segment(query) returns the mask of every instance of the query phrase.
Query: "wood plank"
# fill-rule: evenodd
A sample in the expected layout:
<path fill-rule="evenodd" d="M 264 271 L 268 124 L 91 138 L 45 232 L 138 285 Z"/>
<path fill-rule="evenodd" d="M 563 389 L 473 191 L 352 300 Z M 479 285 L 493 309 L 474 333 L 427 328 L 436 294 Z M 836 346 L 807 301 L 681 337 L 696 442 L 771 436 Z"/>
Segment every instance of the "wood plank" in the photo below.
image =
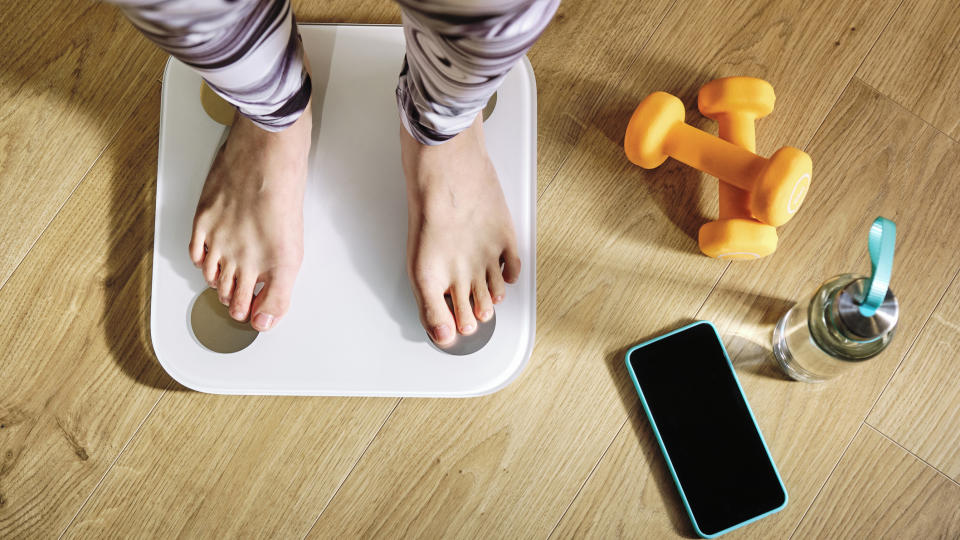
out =
<path fill-rule="evenodd" d="M 911 0 L 903 3 L 888 27 L 858 72 L 859 77 L 956 140 L 960 140 L 960 109 L 957 102 L 960 91 L 960 6 L 957 2 L 938 0 Z"/>
<path fill-rule="evenodd" d="M 394 2 L 378 0 L 338 0 L 318 2 L 314 0 L 292 0 L 293 10 L 298 23 L 335 23 L 358 24 L 400 24 L 400 10 L 398 5 Z"/>
<path fill-rule="evenodd" d="M 336 530 L 362 535 L 387 534 L 488 536 L 510 534 L 533 537 L 548 534 L 636 403 L 619 356 L 628 345 L 691 319 L 726 264 L 700 256 L 693 238 L 711 204 L 695 173 L 673 163 L 655 172 L 644 172 L 625 162 L 621 145 L 623 127 L 638 99 L 658 87 L 680 93 L 690 102 L 700 84 L 716 75 L 750 72 L 778 81 L 791 97 L 763 132 L 766 140 L 789 139 L 795 145 L 811 137 L 891 13 L 895 2 L 866 8 L 855 2 L 820 2 L 800 12 L 775 5 L 751 6 L 719 2 L 705 6 L 680 3 L 666 18 L 621 84 L 600 108 L 540 202 L 538 249 L 538 344 L 526 373 L 513 385 L 495 395 L 465 402 L 423 402 L 404 400 L 317 523 L 313 534 Z M 845 32 L 850 24 L 862 29 L 837 47 L 833 35 Z M 608 47 L 617 48 L 620 34 L 612 33 Z M 722 65 L 718 49 L 736 60 Z"/>
<path fill-rule="evenodd" d="M 641 60 L 641 51 L 675 0 L 653 0 L 640 2 L 562 2 L 550 25 L 529 53 L 537 78 L 538 122 L 538 197 L 543 194 L 576 144 L 585 134 L 592 120 L 602 113 L 604 106 L 613 98 L 613 91 L 624 77 L 632 73 L 633 66 Z"/>
<path fill-rule="evenodd" d="M 800 525 L 794 538 L 957 538 L 960 534 L 960 486 L 936 471 L 868 426 L 863 426 Z"/>
<path fill-rule="evenodd" d="M 960 174 L 960 145 L 861 82 L 853 80 L 809 148 L 815 164 L 816 184 L 799 216 L 785 227 L 777 254 L 756 263 L 731 264 L 697 317 L 713 321 L 723 336 L 753 410 L 790 494 L 790 503 L 783 511 L 749 526 L 741 533 L 763 537 L 786 536 L 794 529 L 942 295 L 960 264 L 953 255 L 960 247 L 960 237 L 941 235 L 942 223 L 956 213 L 960 192 L 938 189 L 942 178 Z M 843 377 L 819 385 L 786 381 L 769 364 L 771 330 L 778 319 L 801 295 L 811 294 L 821 282 L 835 274 L 869 269 L 865 237 L 874 216 L 885 215 L 898 223 L 898 252 L 893 284 L 904 309 L 897 335 L 886 352 Z M 645 449 L 633 431 L 624 429 L 612 446 L 557 530 L 561 536 L 595 523 L 600 536 L 610 533 L 610 526 L 631 530 L 648 525 L 636 510 L 643 494 L 636 489 L 610 494 L 606 488 L 624 473 L 622 463 L 642 463 Z M 652 473 L 642 470 L 630 472 L 638 478 Z"/>
<path fill-rule="evenodd" d="M 306 398 L 209 395 L 191 392 L 167 393 L 66 533 L 67 537 L 97 537 L 105 531 L 125 537 L 300 537 L 304 536 L 398 400 L 385 398 Z"/>
<path fill-rule="evenodd" d="M 622 396 L 625 403 L 631 405 L 629 418 L 601 461 L 598 470 L 591 475 L 583 491 L 564 515 L 549 538 L 669 538 L 682 536 L 693 539 L 697 536 L 690 522 L 649 423 L 634 390 Z M 629 515 L 618 516 L 614 514 L 616 510 L 626 511 Z M 603 510 L 608 504 L 616 509 L 608 513 Z"/>
<path fill-rule="evenodd" d="M 960 378 L 960 306 L 960 279 L 956 279 L 927 324 L 868 418 L 868 423 L 956 481 L 960 481 L 960 387 L 956 383 Z"/>
<path fill-rule="evenodd" d="M 64 529 L 172 380 L 156 364 L 147 334 L 148 296 L 152 246 L 158 118 L 160 87 L 150 83 L 150 94 L 129 118 L 118 135 L 0 292 L 0 441 L 0 537 L 57 537 Z"/>
<path fill-rule="evenodd" d="M 688 122 L 716 134 L 716 124 L 696 113 L 697 94 L 701 86 L 714 78 L 738 75 L 746 75 L 763 78 L 772 84 L 778 97 L 775 112 L 758 122 L 758 154 L 767 155 L 784 145 L 802 147 L 808 143 L 889 20 L 900 0 L 885 0 L 870 2 L 818 0 L 805 2 L 802 10 L 786 0 L 767 2 L 739 2 L 735 0 L 712 0 L 705 2 L 678 2 L 666 17 L 616 90 L 587 121 L 600 128 L 612 140 L 621 141 L 630 115 L 640 100 L 651 92 L 661 90 L 677 95 L 688 106 Z M 609 47 L 619 47 L 615 31 Z"/>
<path fill-rule="evenodd" d="M 25 8 L 17 2 L 5 2 L 0 8 L 4 30 L 0 35 L 0 198 L 5 202 L 0 207 L 0 287 L 6 281 L 104 148 L 159 76 L 165 56 L 138 33 L 114 7 L 98 2 L 75 0 L 71 2 L 42 3 Z"/>

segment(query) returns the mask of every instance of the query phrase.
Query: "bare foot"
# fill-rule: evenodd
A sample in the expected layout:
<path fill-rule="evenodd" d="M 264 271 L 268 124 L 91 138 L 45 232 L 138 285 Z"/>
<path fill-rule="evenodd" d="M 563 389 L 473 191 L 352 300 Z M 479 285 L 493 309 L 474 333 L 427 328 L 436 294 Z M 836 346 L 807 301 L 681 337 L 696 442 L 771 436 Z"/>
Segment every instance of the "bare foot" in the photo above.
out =
<path fill-rule="evenodd" d="M 291 293 L 303 256 L 303 203 L 312 125 L 310 104 L 296 122 L 279 133 L 267 132 L 248 119 L 237 114 L 227 140 L 218 152 L 204 185 L 195 216 L 189 251 L 194 264 L 201 268 L 208 284 L 217 289 L 221 302 L 228 306 L 231 317 L 241 322 L 250 317 L 252 327 L 261 332 L 272 328 L 289 308 Z M 263 289 L 254 298 L 254 288 L 259 281 L 264 283 Z"/>
<path fill-rule="evenodd" d="M 497 175 L 487 153 L 483 133 L 482 120 L 479 115 L 469 129 L 442 144 L 435 146 L 423 146 L 401 129 L 401 147 L 408 194 L 408 271 L 420 309 L 421 322 L 434 342 L 442 346 L 452 344 L 457 331 L 466 335 L 476 331 L 477 320 L 486 321 L 493 316 L 493 304 L 501 302 L 505 294 L 504 281 L 512 283 L 518 279 L 520 268 L 515 232 Z M 452 313 L 443 297 L 450 293 L 454 308 Z"/>

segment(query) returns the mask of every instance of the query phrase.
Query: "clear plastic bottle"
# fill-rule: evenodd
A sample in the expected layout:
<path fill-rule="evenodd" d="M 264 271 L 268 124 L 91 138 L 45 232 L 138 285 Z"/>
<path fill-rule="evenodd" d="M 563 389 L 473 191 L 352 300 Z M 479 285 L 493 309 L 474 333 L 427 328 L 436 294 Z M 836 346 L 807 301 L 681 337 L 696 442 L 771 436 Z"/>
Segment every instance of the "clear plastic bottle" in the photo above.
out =
<path fill-rule="evenodd" d="M 773 339 L 774 356 L 784 372 L 794 379 L 809 382 L 821 381 L 837 376 L 853 366 L 878 354 L 889 344 L 895 331 L 898 314 L 897 300 L 889 288 L 883 302 L 872 317 L 864 317 L 859 310 L 868 277 L 844 274 L 832 278 L 823 283 L 809 299 L 794 306 L 781 319 L 774 330 Z"/>

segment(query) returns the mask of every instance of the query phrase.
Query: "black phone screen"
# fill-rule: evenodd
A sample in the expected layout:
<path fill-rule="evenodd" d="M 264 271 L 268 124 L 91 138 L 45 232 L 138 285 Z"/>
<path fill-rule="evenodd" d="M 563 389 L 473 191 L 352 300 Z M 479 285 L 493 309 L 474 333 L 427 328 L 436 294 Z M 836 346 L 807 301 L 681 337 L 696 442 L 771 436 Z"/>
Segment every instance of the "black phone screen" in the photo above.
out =
<path fill-rule="evenodd" d="M 781 507 L 786 502 L 786 493 L 751 415 L 716 332 L 710 323 L 701 323 L 638 348 L 630 352 L 629 361 L 695 521 L 703 534 L 714 534 Z"/>

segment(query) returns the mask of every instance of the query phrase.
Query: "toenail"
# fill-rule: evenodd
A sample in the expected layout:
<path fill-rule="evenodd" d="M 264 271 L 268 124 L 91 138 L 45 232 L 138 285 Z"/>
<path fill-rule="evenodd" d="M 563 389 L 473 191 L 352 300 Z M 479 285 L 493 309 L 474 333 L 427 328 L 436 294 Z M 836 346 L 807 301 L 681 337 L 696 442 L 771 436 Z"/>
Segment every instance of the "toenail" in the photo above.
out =
<path fill-rule="evenodd" d="M 440 325 L 435 327 L 433 331 L 436 341 L 440 342 L 444 342 L 450 339 L 452 335 L 450 328 L 446 325 Z"/>
<path fill-rule="evenodd" d="M 484 310 L 481 314 L 481 318 L 485 321 L 491 318 L 493 314 L 492 310 L 486 309 L 488 310 Z"/>
<path fill-rule="evenodd" d="M 266 330 L 270 328 L 275 318 L 271 315 L 266 313 L 260 313 L 255 316 L 254 321 L 254 325 L 260 329 Z"/>
<path fill-rule="evenodd" d="M 244 315 L 242 311 L 237 310 L 234 310 L 230 311 L 231 316 L 235 319 L 242 319 Z"/>
<path fill-rule="evenodd" d="M 497 303 L 501 302 L 503 299 L 504 298 L 503 295 L 495 295 L 493 299 L 494 302 Z"/>
<path fill-rule="evenodd" d="M 474 324 L 470 323 L 465 325 L 462 328 L 462 332 L 466 334 L 466 333 L 470 333 L 475 330 L 476 326 Z"/>

